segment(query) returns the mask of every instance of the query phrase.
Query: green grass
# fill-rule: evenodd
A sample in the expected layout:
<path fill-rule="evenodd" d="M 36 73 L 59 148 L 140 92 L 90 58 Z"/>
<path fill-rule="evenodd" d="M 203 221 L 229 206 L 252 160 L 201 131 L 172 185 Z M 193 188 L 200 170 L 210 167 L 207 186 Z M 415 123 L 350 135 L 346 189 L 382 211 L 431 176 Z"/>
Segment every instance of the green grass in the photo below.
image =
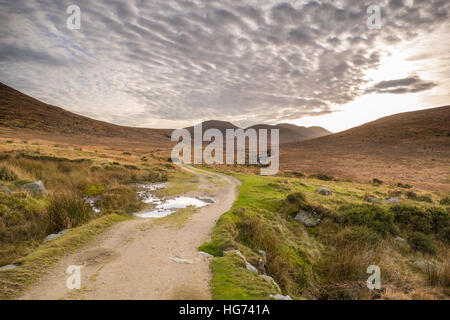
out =
<path fill-rule="evenodd" d="M 105 231 L 116 223 L 130 219 L 130 217 L 125 215 L 111 214 L 92 221 L 80 227 L 71 230 L 63 235 L 59 238 L 42 245 L 30 254 L 14 262 L 20 265 L 20 268 L 4 271 L 0 271 L 0 299 L 11 299 L 16 298 L 45 274 L 49 271 L 52 266 L 63 256 L 73 252 L 93 239 L 99 234 Z"/>
<path fill-rule="evenodd" d="M 392 238 L 399 234 L 405 238 L 421 226 L 427 229 L 431 243 L 436 243 L 436 259 L 443 262 L 446 245 L 445 239 L 448 235 L 448 209 L 430 196 L 431 203 L 409 198 L 403 188 L 383 183 L 360 184 L 347 181 L 340 181 L 295 175 L 280 177 L 266 177 L 241 173 L 233 173 L 241 182 L 239 194 L 231 210 L 220 217 L 209 241 L 198 248 L 215 256 L 211 266 L 213 273 L 212 286 L 214 299 L 265 299 L 274 289 L 260 282 L 261 278 L 247 271 L 240 259 L 225 252 L 229 250 L 240 250 L 249 262 L 255 266 L 260 256 L 258 249 L 267 252 L 267 274 L 273 277 L 281 288 L 283 294 L 287 294 L 294 298 L 346 298 L 348 294 L 338 295 L 342 287 L 352 293 L 351 298 L 365 298 L 373 296 L 367 291 L 360 288 L 360 283 L 367 278 L 366 270 L 369 265 L 376 264 L 382 268 L 384 281 L 400 287 L 407 283 L 418 287 L 423 284 L 410 282 L 411 274 L 418 272 L 410 266 L 410 261 L 422 259 L 415 245 L 399 245 Z M 319 226 L 307 229 L 293 218 L 300 208 L 319 213 L 322 220 Z M 368 204 L 365 200 L 369 194 L 383 200 L 397 195 L 403 203 L 396 206 Z M 333 191 L 332 196 L 322 196 L 314 191 L 319 187 L 326 187 Z M 425 246 L 425 251 L 432 252 L 430 242 L 422 241 L 419 245 Z M 421 223 L 423 215 L 426 223 Z"/>

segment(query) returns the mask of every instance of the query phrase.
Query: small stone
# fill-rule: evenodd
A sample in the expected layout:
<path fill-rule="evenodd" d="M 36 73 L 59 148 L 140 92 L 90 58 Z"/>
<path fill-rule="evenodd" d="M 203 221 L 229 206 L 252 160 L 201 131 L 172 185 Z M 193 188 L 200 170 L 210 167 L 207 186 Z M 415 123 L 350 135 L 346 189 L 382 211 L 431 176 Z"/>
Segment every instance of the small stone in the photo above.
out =
<path fill-rule="evenodd" d="M 0 267 L 0 271 L 5 271 L 13 269 L 19 268 L 19 266 L 12 264 L 8 264 L 10 265 L 7 265 Z"/>
<path fill-rule="evenodd" d="M 265 275 L 261 275 L 259 276 L 273 285 L 277 291 L 281 293 L 281 290 L 279 286 L 272 277 Z"/>
<path fill-rule="evenodd" d="M 258 271 L 254 266 L 247 262 L 246 265 L 246 269 L 251 272 L 257 274 L 258 274 Z"/>
<path fill-rule="evenodd" d="M 37 182 L 33 182 L 22 185 L 22 188 L 26 190 L 32 194 L 33 196 L 42 195 L 46 195 L 47 193 L 47 191 L 42 181 L 35 181 Z"/>
<path fill-rule="evenodd" d="M 12 193 L 11 190 L 7 187 L 2 185 L 0 185 L 0 192 L 3 192 L 9 195 L 13 194 Z"/>
<path fill-rule="evenodd" d="M 193 264 L 193 261 L 191 260 L 184 259 L 177 257 L 172 257 L 171 260 L 177 263 L 182 264 Z"/>
<path fill-rule="evenodd" d="M 288 295 L 285 296 L 280 294 L 272 295 L 273 294 L 269 295 L 269 297 L 275 300 L 292 300 L 292 298 Z"/>
<path fill-rule="evenodd" d="M 365 200 L 368 202 L 376 204 L 382 204 L 382 202 L 378 199 L 374 197 L 369 197 Z"/>
<path fill-rule="evenodd" d="M 60 232 L 56 234 L 51 234 L 46 237 L 43 241 L 43 243 L 45 243 L 51 240 L 52 240 L 56 239 L 60 237 L 65 233 L 69 231 L 69 229 L 65 229 Z"/>
<path fill-rule="evenodd" d="M 400 243 L 407 243 L 407 240 L 398 236 L 397 236 L 393 238 L 395 239 L 394 240 Z"/>
<path fill-rule="evenodd" d="M 208 259 L 212 259 L 214 256 L 208 253 L 202 251 L 198 251 L 198 255 L 201 255 L 199 256 L 204 257 Z"/>
<path fill-rule="evenodd" d="M 436 268 L 437 266 L 433 263 L 427 260 L 423 261 L 415 261 L 414 264 L 415 265 L 421 269 L 423 271 L 427 271 L 431 269 L 432 268 Z"/>
<path fill-rule="evenodd" d="M 332 195 L 332 191 L 327 188 L 318 188 L 316 189 L 316 193 L 317 193 L 324 196 L 330 196 Z"/>
<path fill-rule="evenodd" d="M 386 204 L 391 205 L 397 205 L 401 203 L 401 200 L 399 198 L 395 197 L 391 198 L 390 198 L 385 201 Z"/>
<path fill-rule="evenodd" d="M 300 209 L 298 213 L 294 219 L 302 223 L 307 227 L 312 227 L 317 226 L 320 222 L 320 218 L 318 218 L 316 217 L 304 210 Z"/>

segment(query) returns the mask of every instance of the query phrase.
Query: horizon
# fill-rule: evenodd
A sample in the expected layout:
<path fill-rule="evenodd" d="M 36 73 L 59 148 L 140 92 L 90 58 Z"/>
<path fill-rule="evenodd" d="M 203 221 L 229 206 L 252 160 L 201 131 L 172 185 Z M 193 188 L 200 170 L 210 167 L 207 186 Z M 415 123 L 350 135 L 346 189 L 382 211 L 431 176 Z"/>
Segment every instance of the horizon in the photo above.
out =
<path fill-rule="evenodd" d="M 0 42 L 0 66 L 2 82 L 42 101 L 91 118 L 120 125 L 153 128 L 180 128 L 206 120 L 219 118 L 241 127 L 262 123 L 290 123 L 302 126 L 320 126 L 332 132 L 340 132 L 389 115 L 447 105 L 450 97 L 450 80 L 446 75 L 450 73 L 450 43 L 446 41 L 450 28 L 448 17 L 450 4 L 442 1 L 382 1 L 378 3 L 380 13 L 378 25 L 368 28 L 372 13 L 366 4 L 353 1 L 330 2 L 298 1 L 285 2 L 272 0 L 263 3 L 251 0 L 237 4 L 230 1 L 213 1 L 206 3 L 195 1 L 158 1 L 148 4 L 133 2 L 124 3 L 79 1 L 80 29 L 68 30 L 70 14 L 66 13 L 69 2 L 56 3 L 43 1 L 28 3 L 21 1 L 1 4 L 0 25 L 3 36 Z"/>

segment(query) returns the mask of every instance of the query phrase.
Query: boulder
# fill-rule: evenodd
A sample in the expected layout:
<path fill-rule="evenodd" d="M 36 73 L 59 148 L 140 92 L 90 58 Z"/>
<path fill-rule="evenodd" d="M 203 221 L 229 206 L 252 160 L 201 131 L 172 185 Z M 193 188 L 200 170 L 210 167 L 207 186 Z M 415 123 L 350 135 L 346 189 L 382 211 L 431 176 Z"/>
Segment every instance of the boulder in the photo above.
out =
<path fill-rule="evenodd" d="M 56 239 L 60 237 L 65 233 L 69 231 L 69 229 L 65 229 L 60 232 L 56 234 L 51 234 L 46 237 L 43 242 L 44 242 L 44 243 L 49 241 L 52 240 Z"/>
<path fill-rule="evenodd" d="M 307 227 L 312 227 L 317 226 L 320 222 L 320 218 L 304 210 L 300 209 L 295 218 L 295 219 L 303 224 Z"/>
<path fill-rule="evenodd" d="M 374 197 L 369 197 L 365 200 L 368 202 L 381 205 L 383 203 L 380 200 Z"/>
<path fill-rule="evenodd" d="M 324 196 L 330 196 L 332 195 L 332 191 L 326 188 L 318 188 L 316 189 L 316 193 L 317 193 Z"/>
<path fill-rule="evenodd" d="M 247 262 L 246 265 L 246 269 L 251 272 L 255 274 L 258 274 L 258 272 L 257 268 L 256 268 L 251 264 Z"/>
<path fill-rule="evenodd" d="M 193 264 L 193 261 L 192 260 L 184 259 L 177 257 L 173 257 L 170 259 L 176 263 L 183 264 Z"/>
<path fill-rule="evenodd" d="M 22 185 L 22 188 L 26 190 L 32 194 L 33 196 L 40 195 L 46 195 L 47 193 L 47 191 L 42 181 L 35 181 L 37 182 L 33 182 Z"/>
<path fill-rule="evenodd" d="M 12 194 L 11 190 L 7 187 L 2 185 L 0 185 L 0 192 L 6 193 L 6 194 L 10 195 Z"/>
<path fill-rule="evenodd" d="M 386 204 L 391 205 L 397 205 L 401 203 L 401 200 L 399 198 L 395 197 L 391 198 L 390 198 L 385 201 Z"/>

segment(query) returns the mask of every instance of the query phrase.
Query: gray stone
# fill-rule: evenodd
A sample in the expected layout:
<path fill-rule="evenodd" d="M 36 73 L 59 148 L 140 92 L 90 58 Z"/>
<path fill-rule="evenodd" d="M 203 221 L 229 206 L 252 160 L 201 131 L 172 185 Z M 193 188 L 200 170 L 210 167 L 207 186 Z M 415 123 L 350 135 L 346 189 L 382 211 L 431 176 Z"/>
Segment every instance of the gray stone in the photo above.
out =
<path fill-rule="evenodd" d="M 35 181 L 37 182 L 33 182 L 22 185 L 22 188 L 26 190 L 32 194 L 33 196 L 40 195 L 46 195 L 47 193 L 47 191 L 42 181 Z"/>
<path fill-rule="evenodd" d="M 427 271 L 433 268 L 434 268 L 438 267 L 433 263 L 427 260 L 423 261 L 415 261 L 414 264 L 415 265 L 418 267 L 423 271 Z"/>
<path fill-rule="evenodd" d="M 298 213 L 295 218 L 295 219 L 303 224 L 307 227 L 312 227 L 317 226 L 320 222 L 320 218 L 318 218 L 314 216 L 308 212 L 304 210 L 300 209 Z"/>
<path fill-rule="evenodd" d="M 251 272 L 257 274 L 258 274 L 258 272 L 257 268 L 256 268 L 251 264 L 247 262 L 246 265 L 246 269 Z"/>
<path fill-rule="evenodd" d="M 184 259 L 177 257 L 172 257 L 171 260 L 177 263 L 182 264 L 193 264 L 193 261 L 191 260 Z"/>
<path fill-rule="evenodd" d="M 378 199 L 374 197 L 369 197 L 365 200 L 368 202 L 376 204 L 382 204 L 382 202 Z"/>
<path fill-rule="evenodd" d="M 9 195 L 13 194 L 12 193 L 11 190 L 7 187 L 2 185 L 0 185 L 0 192 L 3 192 Z"/>
<path fill-rule="evenodd" d="M 407 240 L 398 236 L 397 236 L 393 238 L 395 239 L 394 240 L 400 243 L 407 243 Z"/>
<path fill-rule="evenodd" d="M 5 271 L 13 269 L 19 268 L 19 266 L 12 264 L 8 264 L 10 265 L 7 265 L 0 267 L 0 271 Z"/>
<path fill-rule="evenodd" d="M 401 203 L 401 200 L 399 198 L 395 197 L 391 198 L 390 198 L 385 201 L 386 204 L 391 205 L 396 205 Z"/>
<path fill-rule="evenodd" d="M 272 295 L 273 294 L 269 295 L 269 297 L 275 300 L 292 300 L 292 298 L 288 295 L 285 296 L 280 294 Z"/>
<path fill-rule="evenodd" d="M 317 188 L 316 191 L 316 193 L 326 196 L 330 196 L 332 195 L 332 191 L 326 188 Z"/>
<path fill-rule="evenodd" d="M 212 259 L 214 256 L 208 253 L 202 251 L 198 251 L 198 254 L 202 257 L 204 257 L 208 259 Z"/>
<path fill-rule="evenodd" d="M 268 282 L 271 283 L 274 288 L 280 293 L 281 293 L 281 290 L 279 286 L 272 277 L 271 277 L 267 275 L 261 275 L 259 276 Z"/>
<path fill-rule="evenodd" d="M 46 237 L 43 241 L 44 243 L 58 238 L 62 236 L 65 233 L 69 231 L 69 229 L 65 229 L 60 232 L 56 234 L 51 234 Z"/>

